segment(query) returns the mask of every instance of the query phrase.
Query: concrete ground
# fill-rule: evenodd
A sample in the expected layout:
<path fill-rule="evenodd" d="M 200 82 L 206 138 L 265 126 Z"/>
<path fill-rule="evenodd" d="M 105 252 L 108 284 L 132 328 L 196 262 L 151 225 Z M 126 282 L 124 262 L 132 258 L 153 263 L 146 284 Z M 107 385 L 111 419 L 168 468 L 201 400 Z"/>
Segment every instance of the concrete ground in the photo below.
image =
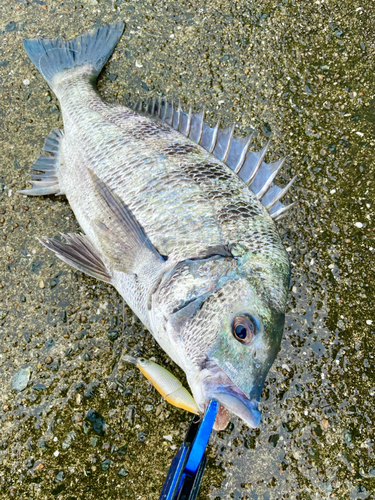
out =
<path fill-rule="evenodd" d="M 299 201 L 292 214 L 278 225 L 292 262 L 291 292 L 282 348 L 268 377 L 261 403 L 263 419 L 259 430 L 250 430 L 235 417 L 226 431 L 213 435 L 200 499 L 375 499 L 374 421 L 375 393 L 374 366 L 375 322 L 374 306 L 375 238 L 374 214 L 375 198 L 374 159 L 375 130 L 374 31 L 375 7 L 373 1 L 343 2 L 335 0 L 231 1 L 210 0 L 206 1 L 2 0 L 0 4 L 0 289 L 0 498 L 74 500 L 157 499 L 171 460 L 186 431 L 191 416 L 167 404 L 121 356 L 130 351 L 152 356 L 184 381 L 183 374 L 169 360 L 112 288 L 71 269 L 42 247 L 35 238 L 79 231 L 73 213 L 64 197 L 27 198 L 15 192 L 27 186 L 29 168 L 42 148 L 44 138 L 53 128 L 62 126 L 58 102 L 23 50 L 22 39 L 39 36 L 71 38 L 92 27 L 124 19 L 126 31 L 99 81 L 99 91 L 109 101 L 124 103 L 134 97 L 171 96 L 207 109 L 211 124 L 219 116 L 225 126 L 235 120 L 240 135 L 255 128 L 259 147 L 272 136 L 270 160 L 289 155 L 281 180 L 299 175 L 289 199 Z M 23 375 L 23 390 L 14 392 L 15 374 Z"/>

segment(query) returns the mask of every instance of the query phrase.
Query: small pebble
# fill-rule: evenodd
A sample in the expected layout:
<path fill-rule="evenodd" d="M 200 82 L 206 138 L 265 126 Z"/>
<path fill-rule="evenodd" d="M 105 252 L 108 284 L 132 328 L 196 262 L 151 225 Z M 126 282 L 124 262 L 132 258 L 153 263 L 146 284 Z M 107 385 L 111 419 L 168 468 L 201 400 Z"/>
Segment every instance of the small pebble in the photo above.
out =
<path fill-rule="evenodd" d="M 108 331 L 107 335 L 109 340 L 114 341 L 119 337 L 119 332 L 115 330 L 112 330 Z"/>
<path fill-rule="evenodd" d="M 88 422 L 85 421 L 84 420 L 82 425 L 84 434 L 88 434 L 91 428 Z"/>
<path fill-rule="evenodd" d="M 111 462 L 112 461 L 108 459 L 104 461 L 103 461 L 101 465 L 103 471 L 105 471 L 109 469 Z"/>
<path fill-rule="evenodd" d="M 48 365 L 52 363 L 53 359 L 51 356 L 47 356 L 44 361 L 46 365 L 47 364 Z"/>
<path fill-rule="evenodd" d="M 362 228 L 363 226 L 364 225 L 360 222 L 356 222 L 354 225 L 358 228 Z"/>
<path fill-rule="evenodd" d="M 23 368 L 21 369 L 13 376 L 12 381 L 12 387 L 14 391 L 19 392 L 23 391 L 27 386 L 30 379 L 31 374 L 31 370 L 28 366 L 27 368 Z"/>
<path fill-rule="evenodd" d="M 147 439 L 148 434 L 142 431 L 138 433 L 137 437 L 138 441 L 143 442 Z"/>
<path fill-rule="evenodd" d="M 171 442 L 172 442 L 172 438 L 173 439 L 171 435 L 165 435 L 167 436 L 163 436 L 163 439 L 167 440 Z"/>
<path fill-rule="evenodd" d="M 69 432 L 66 438 L 63 442 L 62 445 L 62 449 L 64 450 L 68 449 L 71 445 L 71 442 L 74 440 L 76 435 L 74 431 L 70 431 L 72 432 Z"/>
<path fill-rule="evenodd" d="M 45 288 L 45 284 L 43 280 L 40 280 L 39 283 L 39 288 L 43 289 Z"/>
<path fill-rule="evenodd" d="M 122 468 L 118 473 L 118 475 L 123 476 L 124 476 L 124 477 L 128 475 L 128 471 L 126 471 L 126 470 Z"/>
<path fill-rule="evenodd" d="M 24 85 L 28 86 L 30 83 L 30 81 L 28 79 L 24 79 L 23 82 Z"/>
<path fill-rule="evenodd" d="M 90 409 L 87 413 L 86 416 L 86 420 L 88 420 L 92 425 L 94 431 L 98 434 L 102 436 L 104 435 L 105 429 L 105 421 L 101 414 L 95 411 Z"/>
<path fill-rule="evenodd" d="M 125 413 L 125 419 L 132 427 L 134 424 L 135 412 L 135 408 L 133 405 L 129 405 Z"/>
<path fill-rule="evenodd" d="M 125 455 L 126 454 L 128 445 L 126 444 L 125 444 L 121 446 L 118 450 L 119 453 L 123 455 Z"/>
<path fill-rule="evenodd" d="M 33 386 L 33 390 L 39 391 L 47 389 L 45 385 L 41 383 L 38 383 Z"/>
<path fill-rule="evenodd" d="M 65 472 L 61 471 L 56 475 L 56 481 L 60 481 L 59 482 L 63 480 L 64 478 L 64 473 Z"/>

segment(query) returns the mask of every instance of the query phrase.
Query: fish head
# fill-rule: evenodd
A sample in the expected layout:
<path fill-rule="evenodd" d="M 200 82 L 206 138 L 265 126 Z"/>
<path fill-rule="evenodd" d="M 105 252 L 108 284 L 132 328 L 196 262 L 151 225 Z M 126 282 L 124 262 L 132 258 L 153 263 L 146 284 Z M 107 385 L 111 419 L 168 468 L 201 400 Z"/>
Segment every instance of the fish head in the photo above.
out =
<path fill-rule="evenodd" d="M 187 377 L 195 399 L 202 412 L 212 398 L 221 404 L 215 425 L 217 429 L 225 428 L 230 418 L 227 410 L 237 415 L 252 428 L 258 427 L 261 417 L 258 406 L 266 377 L 280 347 L 285 317 L 284 310 L 277 310 L 267 298 L 262 285 L 257 279 L 242 277 L 228 281 L 204 301 L 199 311 L 186 326 L 184 337 L 201 338 L 201 342 L 194 341 L 194 350 L 190 339 L 186 347 L 186 355 L 190 353 L 191 371 L 187 370 Z M 200 360 L 194 359 L 198 355 Z"/>
<path fill-rule="evenodd" d="M 195 262 L 181 274 L 182 279 L 178 288 L 180 297 L 187 296 L 181 308 L 176 307 L 171 309 L 165 327 L 167 336 L 172 340 L 173 352 L 169 353 L 175 359 L 179 355 L 177 362 L 185 372 L 194 397 L 201 411 L 205 411 L 211 399 L 217 400 L 220 404 L 214 428 L 218 430 L 226 427 L 230 418 L 228 411 L 238 416 L 252 428 L 258 427 L 261 417 L 258 406 L 266 376 L 279 350 L 285 319 L 285 306 L 289 281 L 289 269 L 282 268 L 280 273 L 276 270 L 249 273 L 248 269 L 239 268 L 237 260 L 220 259 L 211 263 L 211 271 L 216 269 L 216 273 L 203 273 L 199 263 Z M 183 287 L 190 279 L 194 284 L 194 292 Z M 168 285 L 169 294 L 179 280 L 175 280 L 173 285 L 171 280 Z"/>

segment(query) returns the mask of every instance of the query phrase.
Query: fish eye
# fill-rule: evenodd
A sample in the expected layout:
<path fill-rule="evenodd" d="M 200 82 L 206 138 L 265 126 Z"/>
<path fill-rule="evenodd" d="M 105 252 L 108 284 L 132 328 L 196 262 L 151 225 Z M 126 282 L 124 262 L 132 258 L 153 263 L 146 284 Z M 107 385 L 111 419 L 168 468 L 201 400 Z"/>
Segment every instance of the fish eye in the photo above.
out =
<path fill-rule="evenodd" d="M 240 342 L 244 344 L 249 344 L 256 334 L 257 330 L 256 322 L 251 318 L 247 316 L 243 315 L 239 315 L 234 318 L 232 325 L 232 333 L 235 338 Z"/>

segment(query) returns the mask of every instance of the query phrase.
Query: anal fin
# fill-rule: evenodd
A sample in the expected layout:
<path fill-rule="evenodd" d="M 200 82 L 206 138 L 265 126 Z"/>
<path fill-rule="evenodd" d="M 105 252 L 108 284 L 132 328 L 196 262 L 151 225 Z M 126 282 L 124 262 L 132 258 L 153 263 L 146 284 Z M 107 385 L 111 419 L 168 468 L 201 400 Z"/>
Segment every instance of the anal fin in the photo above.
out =
<path fill-rule="evenodd" d="M 47 137 L 43 147 L 43 151 L 53 154 L 50 156 L 41 154 L 31 167 L 31 171 L 39 172 L 30 174 L 33 179 L 36 179 L 28 182 L 32 185 L 32 189 L 19 190 L 18 193 L 23 194 L 36 196 L 54 194 L 58 195 L 63 194 L 60 188 L 57 175 L 57 171 L 59 163 L 60 144 L 63 134 L 61 130 L 55 128 Z"/>
<path fill-rule="evenodd" d="M 53 240 L 46 238 L 39 240 L 44 246 L 55 253 L 63 261 L 77 269 L 93 277 L 106 282 L 111 283 L 111 276 L 99 254 L 88 238 L 88 237 L 82 234 L 70 234 L 64 235 L 62 234 L 66 242 L 62 242 L 56 239 Z"/>

